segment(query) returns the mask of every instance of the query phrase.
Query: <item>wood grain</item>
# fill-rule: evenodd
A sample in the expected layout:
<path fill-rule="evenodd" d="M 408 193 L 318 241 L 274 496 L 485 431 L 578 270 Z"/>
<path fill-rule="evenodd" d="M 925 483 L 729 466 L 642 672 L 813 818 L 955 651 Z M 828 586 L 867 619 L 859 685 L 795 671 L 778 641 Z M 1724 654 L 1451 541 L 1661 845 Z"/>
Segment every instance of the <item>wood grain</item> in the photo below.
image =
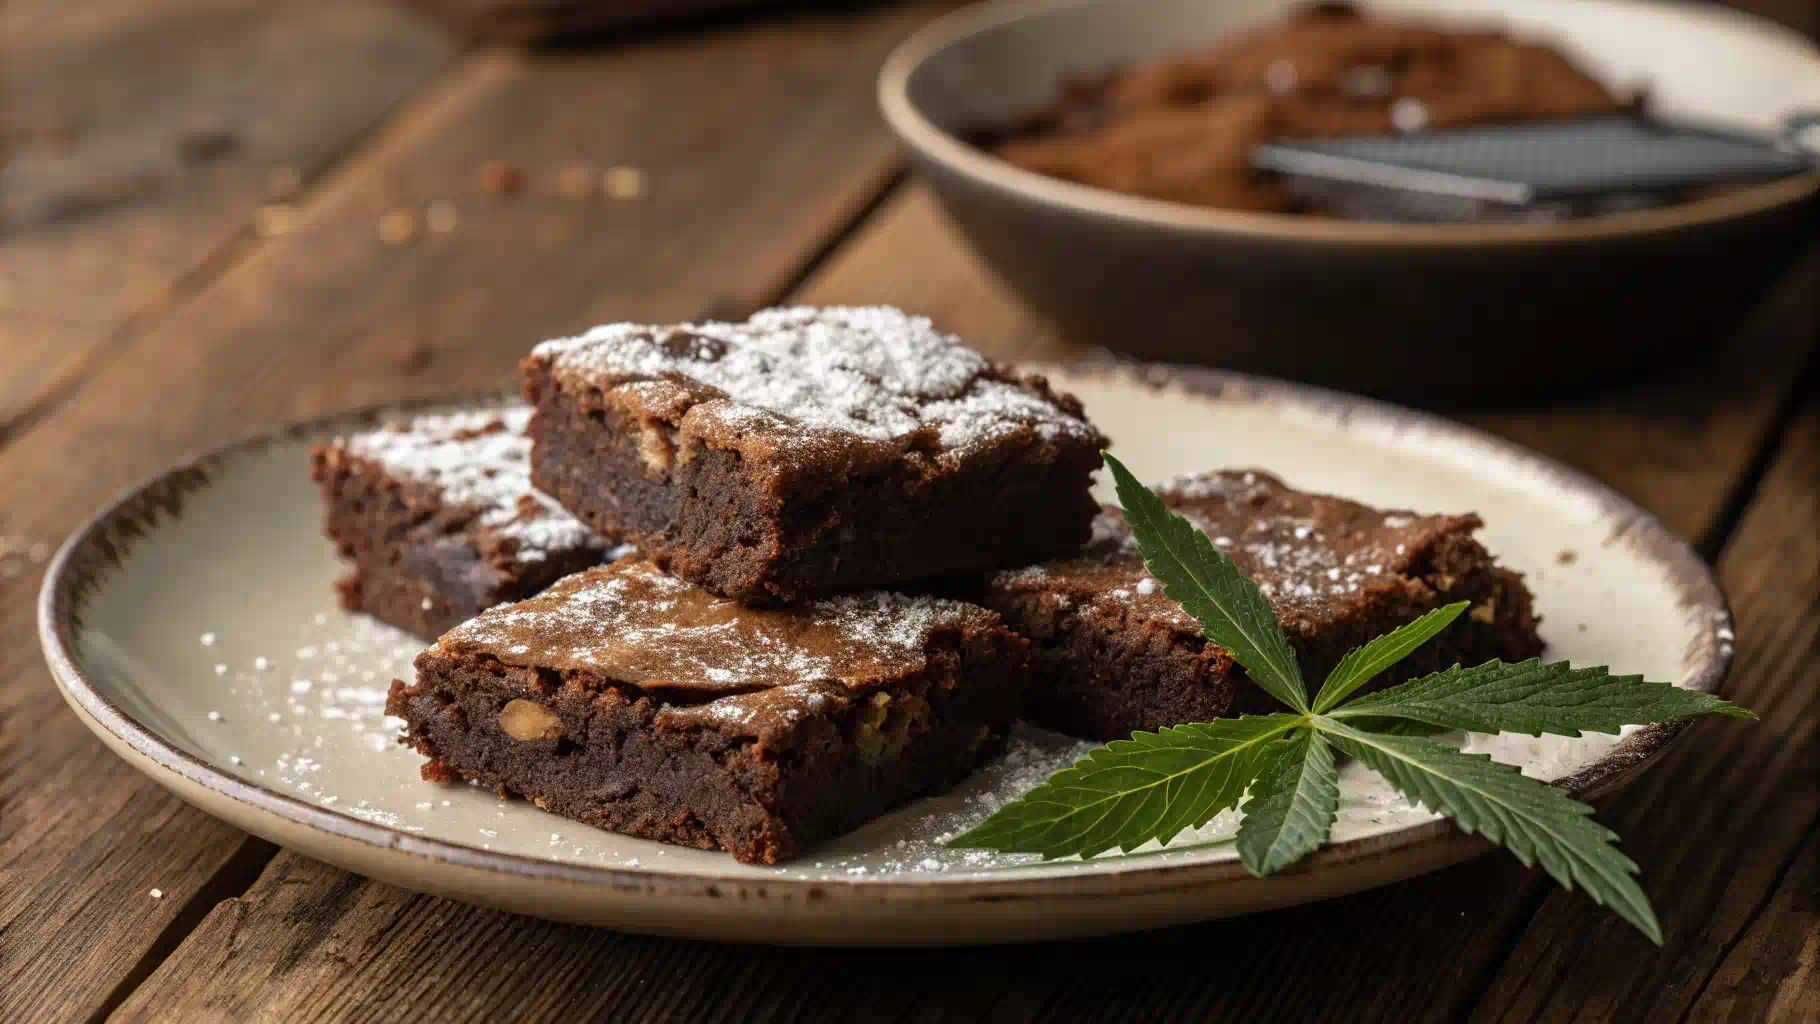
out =
<path fill-rule="evenodd" d="M 105 347 L 135 317 L 145 317 L 208 279 L 223 264 L 227 248 L 250 240 L 255 211 L 270 198 L 273 176 L 307 182 L 356 144 L 396 105 L 445 66 L 457 49 L 441 30 L 376 2 L 289 0 L 248 4 L 234 0 L 116 0 L 75 4 L 47 0 L 1 4 L 0 117 L 0 321 L 8 340 L 26 333 L 31 344 L 0 346 L 0 425 L 16 418 L 78 371 L 87 355 Z M 51 324 L 81 325 L 80 329 L 52 331 Z M 35 316 L 38 330 L 14 317 Z"/>
<path fill-rule="evenodd" d="M 205 910 L 225 894 L 213 884 L 225 876 L 244 886 L 245 854 L 271 848 L 193 810 L 103 749 L 79 724 L 49 684 L 35 643 L 31 595 L 36 568 L 0 584 L 0 711 L 0 923 L 0 1021 L 82 1020 L 104 1005 L 117 985 L 148 971 Z"/>
<path fill-rule="evenodd" d="M 1700 721 L 1667 757 L 1632 788 L 1607 819 L 1648 879 L 1671 881 L 1650 886 L 1668 941 L 1659 954 L 1616 920 L 1565 894 L 1551 894 L 1490 986 L 1476 1020 L 1675 1020 L 1687 1012 L 1731 950 L 1723 983 L 1744 1019 L 1778 1019 L 1759 1015 L 1781 996 L 1781 979 L 1801 972 L 1814 985 L 1813 969 L 1797 970 L 1803 938 L 1787 931 L 1758 935 L 1751 951 L 1739 942 L 1780 898 L 1784 927 L 1813 919 L 1812 888 L 1802 898 L 1798 886 L 1814 877 L 1811 862 L 1793 869 L 1820 821 L 1820 711 L 1813 698 L 1820 688 L 1820 516 L 1820 397 L 1816 395 L 1794 427 L 1719 566 L 1738 621 L 1739 654 L 1726 696 L 1758 712 L 1760 724 L 1730 728 L 1718 721 Z M 1722 995 L 1714 993 L 1706 1008 L 1715 1010 Z"/>
<path fill-rule="evenodd" d="M 1687 1020 L 1700 1022 L 1725 1020 L 1806 1021 L 1820 1019 L 1820 896 L 1820 828 L 1812 828 L 1796 855 L 1792 869 L 1734 947 L 1689 1011 Z"/>
<path fill-rule="evenodd" d="M 605 55 L 568 52 L 536 58 L 502 52 L 479 55 L 438 88 L 438 97 L 373 142 L 359 168 L 335 177 L 299 207 L 293 232 L 259 247 L 197 302 L 165 319 L 81 390 L 56 428 L 62 444 L 115 432 L 138 408 L 106 395 L 128 381 L 174 377 L 215 382 L 168 403 L 154 426 L 173 451 L 181 441 L 339 406 L 468 388 L 507 377 L 529 344 L 607 319 L 689 317 L 709 305 L 760 305 L 787 285 L 827 233 L 863 208 L 893 170 L 894 154 L 865 87 L 888 45 L 932 12 L 928 5 L 891 8 L 879 13 L 757 23 L 702 38 L 662 38 Z M 567 197 L 559 190 L 565 172 L 624 165 L 643 170 L 648 194 L 636 201 Z M 493 160 L 513 163 L 526 177 L 520 195 L 489 195 L 476 184 L 478 170 Z M 386 245 L 377 234 L 388 214 L 416 225 L 406 244 Z M 430 206 L 452 208 L 458 226 L 444 235 L 427 230 Z M 651 117 L 649 111 L 670 105 L 693 112 L 688 118 Z"/>
<path fill-rule="evenodd" d="M 714 303 L 762 304 L 794 280 L 806 260 L 892 176 L 894 155 L 872 108 L 868 84 L 886 48 L 937 8 L 915 5 L 745 23 L 689 40 L 659 38 L 622 49 L 537 57 L 479 54 L 299 203 L 294 231 L 256 246 L 198 296 L 120 341 L 118 353 L 0 447 L 0 472 L 33 485 L 0 509 L 0 535 L 44 542 L 62 536 L 114 492 L 187 451 L 266 423 L 387 398 L 498 385 L 533 341 L 612 315 L 682 318 Z M 81 1019 L 109 1006 L 113 991 L 160 955 L 168 930 L 221 897 L 219 884 L 264 846 L 185 807 L 104 751 L 60 702 L 37 656 L 31 612 L 35 571 L 0 580 L 0 705 L 12 719 L 0 737 L 0 775 L 7 799 L 0 851 L 0 1019 Z M 650 193 L 640 202 L 564 198 L 556 181 L 566 166 L 632 164 L 647 172 Z M 441 199 L 459 208 L 457 230 L 389 246 L 375 234 L 381 216 Z M 522 195 L 494 197 L 475 186 L 475 169 L 499 156 L 514 160 L 530 174 Z M 649 117 L 649 109 L 674 101 L 690 118 Z"/>
<path fill-rule="evenodd" d="M 61 383 L 70 380 L 84 361 L 103 344 L 111 332 L 107 326 L 18 311 L 0 310 L 0 439 L 45 396 L 54 392 Z"/>

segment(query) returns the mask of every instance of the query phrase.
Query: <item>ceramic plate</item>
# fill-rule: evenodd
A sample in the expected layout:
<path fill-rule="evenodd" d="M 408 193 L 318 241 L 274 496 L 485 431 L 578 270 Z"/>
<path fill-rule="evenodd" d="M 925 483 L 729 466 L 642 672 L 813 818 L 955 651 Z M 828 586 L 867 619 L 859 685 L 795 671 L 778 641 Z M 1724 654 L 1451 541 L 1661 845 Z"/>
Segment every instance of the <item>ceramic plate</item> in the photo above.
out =
<path fill-rule="evenodd" d="M 958 944 L 1095 934 L 1224 916 L 1330 897 L 1432 870 L 1487 850 L 1350 763 L 1332 844 L 1294 869 L 1260 881 L 1237 863 L 1230 813 L 1162 848 L 1058 862 L 945 848 L 943 842 L 1085 750 L 1084 744 L 1032 730 L 1019 731 L 1009 751 L 954 793 L 917 802 L 783 866 L 743 866 L 729 857 L 601 832 L 475 787 L 426 784 L 382 708 L 389 680 L 408 676 L 420 642 L 336 608 L 330 584 L 341 569 L 321 532 L 318 496 L 306 470 L 312 440 L 436 406 L 414 406 L 330 418 L 231 445 L 175 468 L 130 493 L 70 539 L 53 564 L 41 598 L 41 633 L 51 668 L 76 714 L 120 756 L 209 814 L 323 861 L 406 887 L 521 912 L 645 932 L 740 940 L 829 944 Z M 1296 485 L 1398 507 L 1482 513 L 1485 543 L 1534 587 L 1550 657 L 1611 666 L 1711 692 L 1731 661 L 1729 612 L 1711 574 L 1663 525 L 1604 487 L 1530 453 L 1433 417 L 1311 389 L 1212 372 L 1075 368 L 1051 376 L 1079 395 L 1125 461 L 1144 479 L 1228 465 L 1265 466 Z M 1464 737 L 1466 743 L 1586 797 L 1619 785 L 1674 734 L 1674 727 L 1644 727 L 1613 738 Z"/>

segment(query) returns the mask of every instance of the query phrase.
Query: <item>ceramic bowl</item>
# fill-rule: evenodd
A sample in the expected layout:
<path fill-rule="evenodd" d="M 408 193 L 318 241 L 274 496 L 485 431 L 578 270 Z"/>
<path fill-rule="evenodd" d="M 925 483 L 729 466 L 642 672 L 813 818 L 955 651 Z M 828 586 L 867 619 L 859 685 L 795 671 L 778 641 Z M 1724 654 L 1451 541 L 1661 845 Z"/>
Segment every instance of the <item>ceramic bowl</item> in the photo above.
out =
<path fill-rule="evenodd" d="M 1820 224 L 1820 175 L 1808 175 L 1673 206 L 1550 224 L 1387 224 L 1207 209 L 1119 194 L 1022 171 L 963 140 L 984 126 L 1001 125 L 1050 98 L 1065 74 L 1117 65 L 1205 42 L 1281 15 L 1284 0 L 1087 0 L 980 4 L 935 22 L 902 45 L 884 67 L 879 86 L 883 112 L 955 224 L 1006 282 L 1074 340 L 1144 357 L 1243 368 L 1437 405 L 1537 388 L 1553 390 L 1659 364 L 1739 320 L 1789 268 Z M 1391 0 L 1370 5 L 1375 12 L 1478 25 L 1494 22 L 1559 45 L 1599 77 L 1617 86 L 1647 85 L 1658 112 L 1769 134 L 1795 111 L 1820 109 L 1820 53 L 1794 33 L 1729 9 L 1607 0 Z"/>

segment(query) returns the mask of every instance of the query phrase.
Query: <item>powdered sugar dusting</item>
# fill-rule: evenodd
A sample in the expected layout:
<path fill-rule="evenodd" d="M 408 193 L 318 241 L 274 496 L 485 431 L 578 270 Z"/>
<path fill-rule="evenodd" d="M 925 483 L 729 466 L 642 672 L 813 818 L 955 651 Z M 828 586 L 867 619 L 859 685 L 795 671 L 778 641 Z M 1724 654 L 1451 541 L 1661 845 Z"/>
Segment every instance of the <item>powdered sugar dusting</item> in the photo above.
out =
<path fill-rule="evenodd" d="M 580 337 L 545 342 L 532 355 L 550 360 L 558 373 L 575 375 L 600 388 L 641 388 L 656 380 L 694 382 L 715 390 L 721 397 L 703 397 L 688 414 L 744 430 L 761 424 L 784 445 L 818 444 L 831 433 L 884 442 L 929 435 L 943 450 L 964 451 L 1029 428 L 1046 437 L 1100 438 L 1093 428 L 1036 390 L 995 378 L 990 362 L 953 336 L 936 330 L 930 320 L 887 307 L 793 307 L 764 310 L 743 323 L 683 324 L 669 327 L 624 323 L 596 327 Z"/>
<path fill-rule="evenodd" d="M 1458 523 L 1448 517 L 1388 512 L 1351 502 L 1298 492 L 1264 472 L 1230 470 L 1178 476 L 1155 488 L 1171 506 L 1203 532 L 1253 580 L 1280 616 L 1381 588 L 1395 588 L 1429 544 Z M 1116 509 L 1097 516 L 1091 541 L 1081 555 L 996 575 L 994 585 L 1016 589 L 1065 588 L 1076 598 L 1138 602 L 1150 615 L 1171 619 L 1183 629 L 1198 630 L 1197 624 L 1162 594 L 1160 586 L 1146 573 L 1133 535 Z"/>
<path fill-rule="evenodd" d="M 961 602 L 884 592 L 848 595 L 785 609 L 753 609 L 715 596 L 634 558 L 567 577 L 536 598 L 490 610 L 451 631 L 437 643 L 441 649 L 482 651 L 506 663 L 562 670 L 588 670 L 618 681 L 666 691 L 735 692 L 803 683 L 863 683 L 921 667 L 930 636 L 937 630 L 993 622 L 990 612 Z"/>
<path fill-rule="evenodd" d="M 519 405 L 504 410 L 428 416 L 349 438 L 343 443 L 349 453 L 378 463 L 396 475 L 440 488 L 444 503 L 476 511 L 474 522 L 516 542 L 515 557 L 524 562 L 542 561 L 553 551 L 605 546 L 588 529 L 549 497 L 532 487 L 530 476 L 531 441 L 523 434 L 533 410 Z"/>

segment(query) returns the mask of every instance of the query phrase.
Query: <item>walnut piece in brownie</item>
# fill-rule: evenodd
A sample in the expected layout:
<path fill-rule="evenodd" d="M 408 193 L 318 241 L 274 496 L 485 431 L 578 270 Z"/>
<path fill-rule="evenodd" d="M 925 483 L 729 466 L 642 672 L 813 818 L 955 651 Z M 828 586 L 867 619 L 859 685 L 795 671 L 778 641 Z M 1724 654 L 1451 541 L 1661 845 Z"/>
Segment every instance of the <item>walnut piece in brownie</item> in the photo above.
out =
<path fill-rule="evenodd" d="M 1259 585 L 1295 647 L 1311 692 L 1348 651 L 1439 606 L 1463 600 L 1473 603 L 1468 612 L 1373 685 L 1379 686 L 1456 664 L 1523 660 L 1542 652 L 1530 596 L 1518 574 L 1500 567 L 1471 534 L 1483 524 L 1476 515 L 1436 516 L 1378 510 L 1345 499 L 1299 492 L 1262 472 L 1225 471 L 1176 479 L 1158 488 L 1166 504 L 1195 523 Z M 1094 540 L 1079 555 L 990 576 L 980 600 L 1032 643 L 1033 678 L 1024 717 L 1050 729 L 1100 739 L 1122 738 L 1134 731 L 1279 709 L 1223 650 L 1207 642 L 1201 628 L 1146 571 L 1134 541 L 1117 508 L 1108 507 L 1096 521 Z"/>
<path fill-rule="evenodd" d="M 323 487 L 326 532 L 354 568 L 336 584 L 343 604 L 429 640 L 493 605 L 529 597 L 560 578 L 603 561 L 611 546 L 530 485 L 530 442 L 523 432 L 532 410 L 518 407 L 499 411 L 432 416 L 318 444 L 312 452 L 312 477 Z"/>
<path fill-rule="evenodd" d="M 446 634 L 416 659 L 416 684 L 393 683 L 386 711 L 407 721 L 406 741 L 430 759 L 422 774 L 432 781 L 467 779 L 528 797 L 547 810 L 604 829 L 703 849 L 724 848 L 745 863 L 774 863 L 913 798 L 949 788 L 1001 744 L 1020 707 L 1026 646 L 989 611 L 963 602 L 879 592 L 844 596 L 785 609 L 755 609 L 715 597 L 633 556 L 564 579 L 536 598 L 486 612 Z"/>
<path fill-rule="evenodd" d="M 991 362 L 923 319 L 888 308 L 785 308 L 763 311 L 746 322 L 652 326 L 620 323 L 538 346 L 524 362 L 526 395 L 539 409 L 531 425 L 534 482 L 599 533 L 631 543 L 666 570 L 723 596 L 753 603 L 772 603 L 1020 564 L 1069 551 L 1086 542 L 1096 509 L 1088 485 L 1106 439 L 1083 418 L 1078 400 Z"/>

